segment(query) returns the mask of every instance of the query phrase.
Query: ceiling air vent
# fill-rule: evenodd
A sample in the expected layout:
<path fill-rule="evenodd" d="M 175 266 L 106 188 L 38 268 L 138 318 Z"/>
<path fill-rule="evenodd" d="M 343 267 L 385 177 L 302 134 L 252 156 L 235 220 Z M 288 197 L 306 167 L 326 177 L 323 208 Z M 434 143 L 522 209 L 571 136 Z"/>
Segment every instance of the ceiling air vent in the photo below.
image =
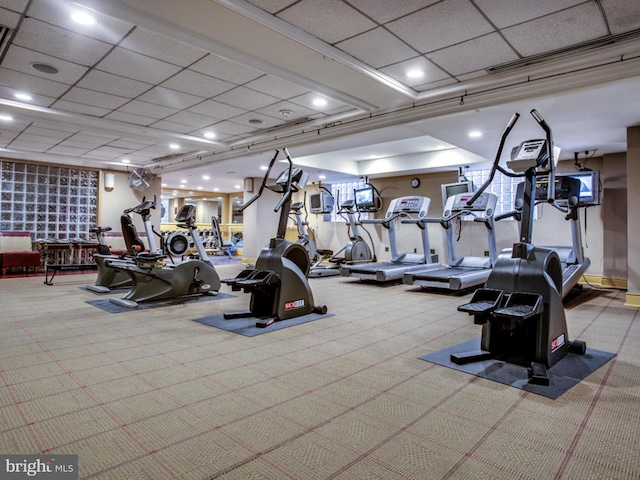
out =
<path fill-rule="evenodd" d="M 526 57 L 510 62 L 490 67 L 485 70 L 489 73 L 495 73 L 537 63 L 553 58 L 577 52 L 595 48 L 640 36 L 640 29 L 636 29 L 622 34 L 612 35 L 608 35 L 577 44 L 571 45 L 550 51 Z"/>
<path fill-rule="evenodd" d="M 12 35 L 12 31 L 10 28 L 0 25 L 0 65 L 3 60 L 7 50 L 11 42 Z"/>

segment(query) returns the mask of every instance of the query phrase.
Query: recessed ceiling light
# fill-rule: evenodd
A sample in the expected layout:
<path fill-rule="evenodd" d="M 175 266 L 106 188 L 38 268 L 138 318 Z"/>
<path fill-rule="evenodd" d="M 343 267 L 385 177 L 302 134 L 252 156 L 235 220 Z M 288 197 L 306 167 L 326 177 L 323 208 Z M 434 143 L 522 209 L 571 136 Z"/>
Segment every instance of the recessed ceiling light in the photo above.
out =
<path fill-rule="evenodd" d="M 169 143 L 169 148 L 170 148 L 174 150 L 179 149 L 180 147 L 180 145 L 175 143 L 171 143 L 170 145 Z"/>
<path fill-rule="evenodd" d="M 93 25 L 97 23 L 94 17 L 87 12 L 83 11 L 78 11 L 71 14 L 71 19 L 77 23 L 84 25 Z"/>
<path fill-rule="evenodd" d="M 55 74 L 59 73 L 59 69 L 51 65 L 43 63 L 32 63 L 30 66 L 35 70 L 40 72 L 42 73 L 51 74 Z"/>
<path fill-rule="evenodd" d="M 235 185 L 234 187 L 235 189 L 239 189 L 242 187 L 239 185 Z"/>
<path fill-rule="evenodd" d="M 214 132 L 210 132 L 208 131 L 204 133 L 204 137 L 210 139 L 216 138 L 216 134 Z"/>
<path fill-rule="evenodd" d="M 317 107 L 325 106 L 327 105 L 327 101 L 325 99 L 321 98 L 317 98 L 312 101 L 314 106 L 319 106 Z"/>
<path fill-rule="evenodd" d="M 482 136 L 482 132 L 478 131 L 472 131 L 468 134 L 470 138 L 477 138 Z"/>
<path fill-rule="evenodd" d="M 130 160 L 128 159 L 123 159 L 122 158 L 121 163 L 128 164 L 130 163 Z"/>
<path fill-rule="evenodd" d="M 5 121 L 12 121 L 13 119 L 13 117 L 9 115 L 5 114 L 0 114 L 0 120 Z"/>
<path fill-rule="evenodd" d="M 167 184 L 166 183 L 162 183 L 161 186 L 162 187 L 167 187 Z"/>
<path fill-rule="evenodd" d="M 268 167 L 263 165 L 263 166 L 260 167 L 261 170 L 267 170 L 268 168 Z"/>
<path fill-rule="evenodd" d="M 248 123 L 255 125 L 259 125 L 264 124 L 264 121 L 260 119 L 253 118 L 248 120 Z"/>
<path fill-rule="evenodd" d="M 180 182 L 182 184 L 186 184 L 187 182 L 187 180 L 185 179 L 181 179 Z"/>
<path fill-rule="evenodd" d="M 209 180 L 210 178 L 210 176 L 208 175 L 203 175 L 202 178 L 204 180 Z"/>
<path fill-rule="evenodd" d="M 415 69 L 407 71 L 406 76 L 409 78 L 420 78 L 424 76 L 424 72 L 420 70 Z"/>
<path fill-rule="evenodd" d="M 321 174 L 319 175 L 319 179 L 325 179 L 326 177 L 325 175 Z"/>
<path fill-rule="evenodd" d="M 213 190 L 214 192 L 218 192 L 219 190 L 219 188 L 214 188 Z"/>
<path fill-rule="evenodd" d="M 14 97 L 20 100 L 27 101 L 31 101 L 32 99 L 33 98 L 29 95 L 25 93 L 18 93 L 14 94 Z"/>
<path fill-rule="evenodd" d="M 204 188 L 202 186 L 198 186 L 197 188 L 198 190 L 202 190 Z"/>

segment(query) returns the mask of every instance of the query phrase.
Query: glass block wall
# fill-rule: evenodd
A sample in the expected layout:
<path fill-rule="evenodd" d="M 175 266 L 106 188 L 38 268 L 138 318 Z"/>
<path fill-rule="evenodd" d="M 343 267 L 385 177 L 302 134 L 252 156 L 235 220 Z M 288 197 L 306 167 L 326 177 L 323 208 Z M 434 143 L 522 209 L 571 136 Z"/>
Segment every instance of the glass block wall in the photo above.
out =
<path fill-rule="evenodd" d="M 89 240 L 89 228 L 97 224 L 97 206 L 99 175 L 98 171 L 23 163 L 1 160 L 0 165 L 1 176 L 0 189 L 0 231 L 32 231 L 32 240 L 44 239 L 65 241 L 78 239 Z"/>

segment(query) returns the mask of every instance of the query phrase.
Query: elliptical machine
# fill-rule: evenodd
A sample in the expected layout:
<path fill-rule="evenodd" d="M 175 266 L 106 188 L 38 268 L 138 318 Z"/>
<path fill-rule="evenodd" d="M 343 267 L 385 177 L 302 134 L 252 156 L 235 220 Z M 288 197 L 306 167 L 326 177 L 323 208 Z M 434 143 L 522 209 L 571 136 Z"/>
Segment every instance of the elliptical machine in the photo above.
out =
<path fill-rule="evenodd" d="M 328 311 L 325 305 L 314 305 L 313 295 L 307 277 L 310 266 L 309 253 L 302 244 L 284 239 L 290 210 L 292 194 L 305 187 L 308 176 L 299 168 L 295 168 L 287 150 L 283 149 L 289 164 L 288 168 L 280 174 L 275 183 L 270 185 L 266 184 L 273 166 L 279 154 L 278 149 L 270 163 L 258 193 L 241 207 L 241 211 L 256 201 L 262 194 L 265 187 L 283 195 L 273 211 L 280 211 L 277 234 L 259 254 L 254 270 L 244 270 L 234 278 L 222 280 L 222 282 L 230 285 L 233 291 L 242 290 L 246 293 L 251 293 L 249 310 L 224 314 L 225 319 L 257 317 L 256 326 L 262 328 L 266 327 L 277 321 L 290 319 L 314 312 L 324 314 Z"/>
<path fill-rule="evenodd" d="M 187 229 L 199 255 L 199 259 L 190 259 L 177 264 L 167 264 L 162 261 L 166 256 L 156 251 L 138 253 L 133 259 L 133 263 L 120 260 L 107 260 L 106 265 L 111 268 L 121 270 L 128 274 L 132 282 L 131 290 L 122 298 L 109 299 L 113 304 L 128 308 L 137 308 L 139 302 L 165 300 L 188 295 L 217 294 L 221 284 L 219 277 L 204 248 L 195 223 L 195 205 L 184 205 L 178 213 L 175 219 L 179 227 Z M 150 210 L 138 211 L 143 217 L 145 224 L 150 223 Z"/>
<path fill-rule="evenodd" d="M 132 262 L 134 257 L 145 250 L 145 246 L 142 240 L 138 237 L 136 228 L 129 214 L 133 212 L 150 218 L 150 209 L 155 208 L 155 200 L 147 201 L 144 197 L 142 202 L 134 207 L 125 210 L 121 216 L 121 225 L 126 248 L 126 253 L 120 256 L 112 254 L 104 238 L 104 232 L 112 231 L 111 227 L 97 227 L 90 229 L 90 233 L 94 233 L 98 241 L 98 252 L 92 256 L 97 266 L 98 274 L 95 284 L 87 285 L 86 289 L 99 293 L 107 293 L 114 289 L 126 288 L 131 286 L 131 278 L 125 271 L 107 266 L 107 261 L 119 260 Z M 145 222 L 145 229 L 151 252 L 157 253 L 153 229 L 150 222 Z"/>
<path fill-rule="evenodd" d="M 569 341 L 564 308 L 562 301 L 562 264 L 556 251 L 531 245 L 537 178 L 543 173 L 548 176 L 546 197 L 548 203 L 554 204 L 559 197 L 564 198 L 571 204 L 577 204 L 579 200 L 579 185 L 564 176 L 561 182 L 556 182 L 551 129 L 536 109 L 530 113 L 546 134 L 546 139 L 523 142 L 515 152 L 515 157 L 507 164 L 511 169 L 523 173 L 512 173 L 497 165 L 507 136 L 519 117 L 517 113 L 513 115 L 503 135 L 490 177 L 467 203 L 472 204 L 490 184 L 497 170 L 510 177 L 525 177 L 522 216 L 520 224 L 520 239 L 511 250 L 502 250 L 484 288 L 477 289 L 470 303 L 459 306 L 458 310 L 474 316 L 474 323 L 482 326 L 481 351 L 451 354 L 452 363 L 463 364 L 494 358 L 529 366 L 529 381 L 534 384 L 549 385 L 547 370 L 571 352 L 581 354 L 586 353 L 586 343 L 578 340 Z"/>

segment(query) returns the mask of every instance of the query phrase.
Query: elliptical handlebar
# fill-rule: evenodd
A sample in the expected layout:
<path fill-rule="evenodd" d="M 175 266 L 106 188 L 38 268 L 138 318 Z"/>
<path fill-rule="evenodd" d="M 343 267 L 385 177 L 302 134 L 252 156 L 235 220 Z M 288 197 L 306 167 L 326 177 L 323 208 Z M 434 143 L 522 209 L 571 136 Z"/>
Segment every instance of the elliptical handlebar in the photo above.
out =
<path fill-rule="evenodd" d="M 498 148 L 496 154 L 489 178 L 482 185 L 467 202 L 468 207 L 469 206 L 473 205 L 484 191 L 492 182 L 497 170 L 503 170 L 499 167 L 499 163 L 506 139 L 512 129 L 521 115 L 517 112 L 512 115 L 501 137 L 501 140 Z"/>
<path fill-rule="evenodd" d="M 289 154 L 286 148 L 283 148 L 283 153 L 284 151 L 286 157 L 289 164 L 288 170 L 287 181 L 284 193 L 282 197 L 274 209 L 274 213 L 280 210 L 285 202 L 290 200 L 292 193 L 292 181 L 293 163 Z"/>
<path fill-rule="evenodd" d="M 547 144 L 548 179 L 547 202 L 553 204 L 555 201 L 555 162 L 553 156 L 553 142 L 551 129 L 547 123 L 537 110 L 532 109 L 530 113 L 543 130 L 545 131 Z"/>
<path fill-rule="evenodd" d="M 249 206 L 253 203 L 261 196 L 263 192 L 270 174 L 272 168 L 279 154 L 279 150 L 277 148 L 273 157 L 268 166 L 267 170 L 257 194 L 253 197 L 241 207 L 237 211 L 242 212 Z"/>

